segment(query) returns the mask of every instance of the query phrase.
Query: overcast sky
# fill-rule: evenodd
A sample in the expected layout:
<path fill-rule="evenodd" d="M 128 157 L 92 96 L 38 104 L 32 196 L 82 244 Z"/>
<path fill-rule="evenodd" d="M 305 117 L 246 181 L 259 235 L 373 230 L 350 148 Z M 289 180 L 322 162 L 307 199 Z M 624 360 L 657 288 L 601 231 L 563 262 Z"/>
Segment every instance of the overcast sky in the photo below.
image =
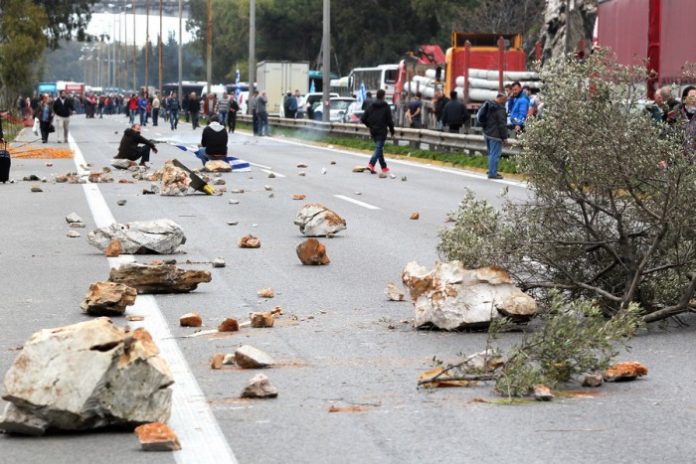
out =
<path fill-rule="evenodd" d="M 126 33 L 128 45 L 133 43 L 133 14 L 124 15 L 124 14 L 119 15 L 99 13 L 94 13 L 87 29 L 88 34 L 98 35 L 105 34 L 111 36 L 115 36 L 117 40 L 123 40 Z M 178 39 L 178 34 L 179 22 L 178 17 L 171 17 L 163 16 L 162 21 L 162 29 L 163 41 L 166 41 L 170 31 L 174 32 L 175 39 Z M 146 41 L 146 15 L 136 15 L 135 24 L 136 35 L 135 39 L 137 46 L 143 46 Z M 159 14 L 150 14 L 149 21 L 149 28 L 150 42 L 154 45 L 157 40 L 157 35 L 159 32 Z M 185 18 L 182 25 L 183 41 L 185 43 L 191 41 L 191 35 L 186 31 Z"/>

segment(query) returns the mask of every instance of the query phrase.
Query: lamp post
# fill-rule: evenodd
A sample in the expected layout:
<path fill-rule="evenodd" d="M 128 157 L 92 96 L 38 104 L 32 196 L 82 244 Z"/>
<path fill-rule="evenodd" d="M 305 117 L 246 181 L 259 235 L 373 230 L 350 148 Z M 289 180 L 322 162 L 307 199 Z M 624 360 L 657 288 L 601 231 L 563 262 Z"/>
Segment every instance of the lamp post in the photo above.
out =
<path fill-rule="evenodd" d="M 256 33 L 255 28 L 255 17 L 256 15 L 255 0 L 250 0 L 249 5 L 250 9 L 249 20 L 249 62 L 248 60 L 249 97 L 255 89 L 255 37 Z"/>
<path fill-rule="evenodd" d="M 179 26 L 178 49 L 178 94 L 179 101 L 183 101 L 182 88 L 182 0 L 179 0 Z"/>
<path fill-rule="evenodd" d="M 163 54 L 162 31 L 162 22 L 163 4 L 163 0 L 159 0 L 159 29 L 158 52 L 158 76 L 159 74 L 158 84 L 159 96 L 162 100 L 163 76 L 163 59 L 162 52 Z"/>
<path fill-rule="evenodd" d="M 210 96 L 211 89 L 212 71 L 212 0 L 207 0 L 207 42 L 206 65 L 206 73 L 207 83 L 206 100 L 208 103 Z"/>
<path fill-rule="evenodd" d="M 330 118 L 330 50 L 331 43 L 330 36 L 330 0 L 323 0 L 323 30 L 322 53 L 322 84 L 323 96 L 322 94 L 323 107 L 322 120 L 325 122 L 329 122 Z"/>

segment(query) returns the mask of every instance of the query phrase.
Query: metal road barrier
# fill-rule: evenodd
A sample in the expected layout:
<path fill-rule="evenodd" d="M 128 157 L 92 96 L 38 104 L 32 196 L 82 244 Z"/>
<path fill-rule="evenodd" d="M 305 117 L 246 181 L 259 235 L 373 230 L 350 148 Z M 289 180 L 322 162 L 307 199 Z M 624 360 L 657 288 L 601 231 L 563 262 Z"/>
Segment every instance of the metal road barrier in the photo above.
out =
<path fill-rule="evenodd" d="M 473 134 L 458 134 L 425 129 L 416 129 L 395 127 L 395 136 L 398 141 L 405 141 L 415 147 L 439 151 L 466 151 L 472 154 L 479 153 L 485 156 L 486 150 L 486 143 L 483 135 Z M 294 119 L 275 117 L 268 117 L 269 126 L 295 129 L 322 134 L 338 135 L 366 139 L 370 138 L 369 129 L 362 124 L 329 123 L 304 119 Z M 521 152 L 520 142 L 511 138 L 503 147 L 503 155 L 514 156 Z M 252 117 L 248 115 L 238 115 L 238 122 L 252 123 Z"/>

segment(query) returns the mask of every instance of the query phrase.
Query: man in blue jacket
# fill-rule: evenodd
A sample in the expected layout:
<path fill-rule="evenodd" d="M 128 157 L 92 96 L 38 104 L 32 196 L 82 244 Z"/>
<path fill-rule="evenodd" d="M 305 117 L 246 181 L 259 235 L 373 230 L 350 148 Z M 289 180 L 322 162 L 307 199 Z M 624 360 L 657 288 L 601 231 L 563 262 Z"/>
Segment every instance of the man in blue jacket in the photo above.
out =
<path fill-rule="evenodd" d="M 520 82 L 516 81 L 512 85 L 513 100 L 512 98 L 511 102 L 509 118 L 510 124 L 510 128 L 515 130 L 518 133 L 524 130 L 524 127 L 530 104 L 529 99 L 525 92 L 523 92 Z"/>

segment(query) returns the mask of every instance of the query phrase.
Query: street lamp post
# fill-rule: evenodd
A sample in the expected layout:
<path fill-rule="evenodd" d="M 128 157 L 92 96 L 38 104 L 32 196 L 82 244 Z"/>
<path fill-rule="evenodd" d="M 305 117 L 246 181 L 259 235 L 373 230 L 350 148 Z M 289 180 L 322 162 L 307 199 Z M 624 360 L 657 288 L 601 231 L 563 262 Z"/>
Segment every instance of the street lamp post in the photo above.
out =
<path fill-rule="evenodd" d="M 207 0 L 207 33 L 206 74 L 207 82 L 206 101 L 210 102 L 211 83 L 212 77 L 212 0 Z"/>
<path fill-rule="evenodd" d="M 255 0 L 250 0 L 249 5 L 250 9 L 249 20 L 249 62 L 248 60 L 249 95 L 251 95 L 255 89 L 255 37 L 256 33 L 255 20 L 256 13 Z"/>
<path fill-rule="evenodd" d="M 179 0 L 179 27 L 178 50 L 178 96 L 180 102 L 183 98 L 182 91 L 182 0 Z"/>
<path fill-rule="evenodd" d="M 331 44 L 330 35 L 330 0 L 323 0 L 323 32 L 322 55 L 322 85 L 323 93 L 322 97 L 323 103 L 322 121 L 329 122 L 330 118 L 330 51 Z"/>

